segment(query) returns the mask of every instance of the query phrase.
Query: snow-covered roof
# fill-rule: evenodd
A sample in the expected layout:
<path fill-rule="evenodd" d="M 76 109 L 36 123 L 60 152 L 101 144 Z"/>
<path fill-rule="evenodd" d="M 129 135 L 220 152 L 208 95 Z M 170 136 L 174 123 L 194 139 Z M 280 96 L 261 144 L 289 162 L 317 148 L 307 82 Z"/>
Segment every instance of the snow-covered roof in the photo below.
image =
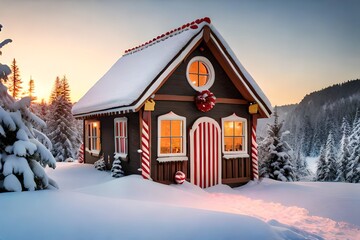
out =
<path fill-rule="evenodd" d="M 212 38 L 219 40 L 235 63 L 245 77 L 247 81 L 243 83 L 268 116 L 271 112 L 271 104 L 263 92 L 237 59 L 235 55 L 222 37 L 213 26 L 209 18 L 203 18 L 184 25 L 159 36 L 137 47 L 125 51 L 125 53 L 110 69 L 74 106 L 72 110 L 73 114 L 77 117 L 82 117 L 101 114 L 131 112 L 135 111 L 150 97 L 163 81 L 181 62 L 190 51 L 203 36 L 204 26 L 209 26 L 211 30 Z"/>

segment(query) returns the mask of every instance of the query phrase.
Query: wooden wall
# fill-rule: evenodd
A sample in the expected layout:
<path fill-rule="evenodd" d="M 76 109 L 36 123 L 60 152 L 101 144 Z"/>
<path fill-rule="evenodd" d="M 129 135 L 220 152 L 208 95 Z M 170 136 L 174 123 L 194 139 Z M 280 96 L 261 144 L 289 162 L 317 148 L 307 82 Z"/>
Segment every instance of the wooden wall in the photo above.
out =
<path fill-rule="evenodd" d="M 106 168 L 111 169 L 112 163 L 114 159 L 115 144 L 114 139 L 114 119 L 120 117 L 128 117 L 128 156 L 126 160 L 122 160 L 122 166 L 124 171 L 126 175 L 133 174 L 141 174 L 138 170 L 140 167 L 140 155 L 137 151 L 140 147 L 139 119 L 139 113 L 130 113 L 125 115 L 119 115 L 107 116 L 98 118 L 101 122 L 100 127 L 101 149 L 108 167 Z M 98 157 L 90 156 L 90 154 L 86 152 L 85 155 L 85 163 L 93 163 L 100 158 Z"/>
<path fill-rule="evenodd" d="M 156 101 L 155 110 L 152 114 L 152 137 L 151 142 L 152 146 L 151 153 L 152 158 L 151 165 L 151 176 L 155 181 L 166 182 L 173 182 L 174 175 L 177 170 L 181 170 L 186 174 L 187 180 L 190 180 L 190 161 L 189 131 L 193 124 L 198 118 L 206 116 L 215 119 L 221 127 L 221 118 L 229 116 L 234 113 L 239 116 L 247 119 L 248 125 L 247 131 L 250 137 L 251 129 L 251 117 L 248 111 L 248 105 L 232 104 L 225 104 L 217 103 L 213 109 L 206 113 L 199 111 L 196 107 L 194 101 Z M 195 56 L 204 56 L 209 59 L 213 66 L 215 71 L 215 81 L 213 85 L 210 89 L 217 98 L 222 98 L 243 99 L 243 97 L 235 87 L 220 65 L 205 44 L 201 44 L 194 52 L 190 54 L 174 72 L 162 87 L 158 90 L 156 94 L 160 94 L 190 96 L 195 96 L 197 92 L 189 84 L 186 78 L 186 68 L 189 61 Z M 187 141 L 186 151 L 189 161 L 179 162 L 160 163 L 156 161 L 157 155 L 157 118 L 162 115 L 171 112 L 186 117 Z M 247 182 L 250 178 L 250 158 L 245 159 L 227 160 L 223 158 L 223 171 L 222 175 L 224 180 L 229 183 L 238 181 Z M 248 136 L 248 149 L 250 154 L 251 144 L 251 138 Z M 201 47 L 204 51 L 199 51 Z"/>
<path fill-rule="evenodd" d="M 189 131 L 193 124 L 198 118 L 206 116 L 216 120 L 221 127 L 221 118 L 229 116 L 234 113 L 239 116 L 247 119 L 248 127 L 248 152 L 250 155 L 251 147 L 251 116 L 248 112 L 248 105 L 244 104 L 231 104 L 217 103 L 213 109 L 206 113 L 199 111 L 196 107 L 194 101 L 156 101 L 155 110 L 152 114 L 151 126 L 152 130 L 151 139 L 151 176 L 155 181 L 172 184 L 176 171 L 180 170 L 185 173 L 188 181 L 190 176 L 190 162 Z M 214 56 L 206 46 L 205 44 L 201 44 L 198 48 L 185 59 L 155 94 L 159 94 L 187 96 L 195 96 L 197 92 L 189 84 L 186 78 L 186 68 L 189 61 L 195 56 L 204 56 L 209 59 L 215 70 L 215 81 L 213 85 L 210 89 L 217 98 L 224 98 L 244 100 L 243 96 L 239 92 L 233 84 Z M 157 118 L 162 115 L 171 112 L 186 117 L 187 142 L 186 151 L 189 161 L 160 163 L 157 160 Z M 128 117 L 128 128 L 129 152 L 127 161 L 122 161 L 122 165 L 126 174 L 141 174 L 138 170 L 141 164 L 140 155 L 137 151 L 140 147 L 140 136 L 139 113 L 131 113 L 122 116 Z M 247 182 L 251 179 L 251 163 L 250 158 L 240 158 L 236 159 L 222 159 L 222 182 L 230 185 Z M 121 116 L 100 117 L 101 123 L 101 139 L 102 149 L 106 161 L 109 155 L 110 161 L 107 168 L 110 168 L 113 160 L 114 144 L 114 118 Z M 93 158 L 86 152 L 85 163 L 92 163 L 98 158 Z"/>

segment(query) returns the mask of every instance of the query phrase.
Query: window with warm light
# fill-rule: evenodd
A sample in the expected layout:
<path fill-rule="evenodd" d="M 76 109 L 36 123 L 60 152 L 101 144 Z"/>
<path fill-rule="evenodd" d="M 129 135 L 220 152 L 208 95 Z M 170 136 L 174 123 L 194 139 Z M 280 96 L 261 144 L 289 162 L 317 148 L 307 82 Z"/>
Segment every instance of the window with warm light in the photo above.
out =
<path fill-rule="evenodd" d="M 195 90 L 199 91 L 208 90 L 212 85 L 214 81 L 214 69 L 212 65 L 208 59 L 204 57 L 198 56 L 190 60 L 190 61 L 187 67 L 187 79 L 189 83 Z"/>
<path fill-rule="evenodd" d="M 231 155 L 234 154 L 240 154 L 247 155 L 247 119 L 239 117 L 234 114 L 230 116 L 222 119 L 222 127 L 223 149 L 223 153 Z"/>
<path fill-rule="evenodd" d="M 185 135 L 186 118 L 175 114 L 171 112 L 170 113 L 163 115 L 158 118 L 158 157 L 165 156 L 184 156 L 186 153 L 185 145 L 186 147 L 186 133 Z"/>
<path fill-rule="evenodd" d="M 118 118 L 114 119 L 114 131 L 115 149 L 115 153 L 120 154 L 121 157 L 126 157 L 128 152 L 128 137 L 127 122 L 127 118 L 123 117 L 124 118 Z"/>
<path fill-rule="evenodd" d="M 85 147 L 87 151 L 89 151 L 94 154 L 99 154 L 101 148 L 100 145 L 100 122 L 98 121 L 85 121 L 85 140 L 86 138 Z"/>

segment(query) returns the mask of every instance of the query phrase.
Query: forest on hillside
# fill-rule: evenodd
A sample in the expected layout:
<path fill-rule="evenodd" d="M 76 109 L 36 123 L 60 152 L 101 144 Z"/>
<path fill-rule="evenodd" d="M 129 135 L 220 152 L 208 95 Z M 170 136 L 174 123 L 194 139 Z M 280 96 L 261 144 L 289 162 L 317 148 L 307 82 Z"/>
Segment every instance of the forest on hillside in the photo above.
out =
<path fill-rule="evenodd" d="M 318 157 L 316 173 L 313 180 L 322 181 L 335 181 L 360 182 L 360 80 L 356 79 L 332 86 L 312 93 L 305 96 L 303 100 L 298 104 L 276 107 L 274 115 L 269 119 L 259 121 L 258 135 L 260 163 L 263 172 L 263 176 L 271 176 L 270 172 L 280 173 L 290 172 L 284 176 L 288 179 L 296 180 L 307 175 L 305 157 Z M 269 169 L 276 165 L 276 169 L 270 170 Z"/>
<path fill-rule="evenodd" d="M 356 79 L 332 86 L 319 91 L 314 92 L 305 96 L 303 100 L 290 111 L 284 118 L 284 129 L 289 130 L 291 134 L 288 135 L 288 140 L 289 144 L 296 147 L 305 156 L 319 156 L 321 147 L 325 144 L 329 134 L 331 131 L 335 140 L 339 145 L 342 135 L 341 126 L 344 118 L 350 125 L 352 129 L 356 116 L 357 110 L 360 110 L 360 79 Z"/>

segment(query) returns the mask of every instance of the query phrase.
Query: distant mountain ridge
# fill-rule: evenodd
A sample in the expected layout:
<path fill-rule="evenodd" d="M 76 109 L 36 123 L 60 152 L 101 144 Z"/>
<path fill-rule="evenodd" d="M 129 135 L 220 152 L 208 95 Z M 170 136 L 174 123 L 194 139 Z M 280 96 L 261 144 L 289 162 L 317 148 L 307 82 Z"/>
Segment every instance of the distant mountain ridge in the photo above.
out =
<path fill-rule="evenodd" d="M 353 121 L 358 108 L 360 111 L 360 79 L 356 79 L 333 85 L 323 89 L 306 95 L 299 104 L 286 105 L 278 107 L 278 111 L 279 119 L 285 121 L 284 126 L 284 130 L 289 130 L 290 133 L 288 141 L 295 150 L 300 150 L 306 156 L 315 156 L 319 154 L 320 147 L 325 143 L 327 136 L 331 130 L 335 137 L 336 141 L 341 138 L 340 128 L 343 117 L 345 117 L 351 125 Z M 271 123 L 274 119 L 268 119 L 264 120 L 260 120 L 258 126 L 258 136 L 266 136 L 266 127 L 267 123 Z"/>

